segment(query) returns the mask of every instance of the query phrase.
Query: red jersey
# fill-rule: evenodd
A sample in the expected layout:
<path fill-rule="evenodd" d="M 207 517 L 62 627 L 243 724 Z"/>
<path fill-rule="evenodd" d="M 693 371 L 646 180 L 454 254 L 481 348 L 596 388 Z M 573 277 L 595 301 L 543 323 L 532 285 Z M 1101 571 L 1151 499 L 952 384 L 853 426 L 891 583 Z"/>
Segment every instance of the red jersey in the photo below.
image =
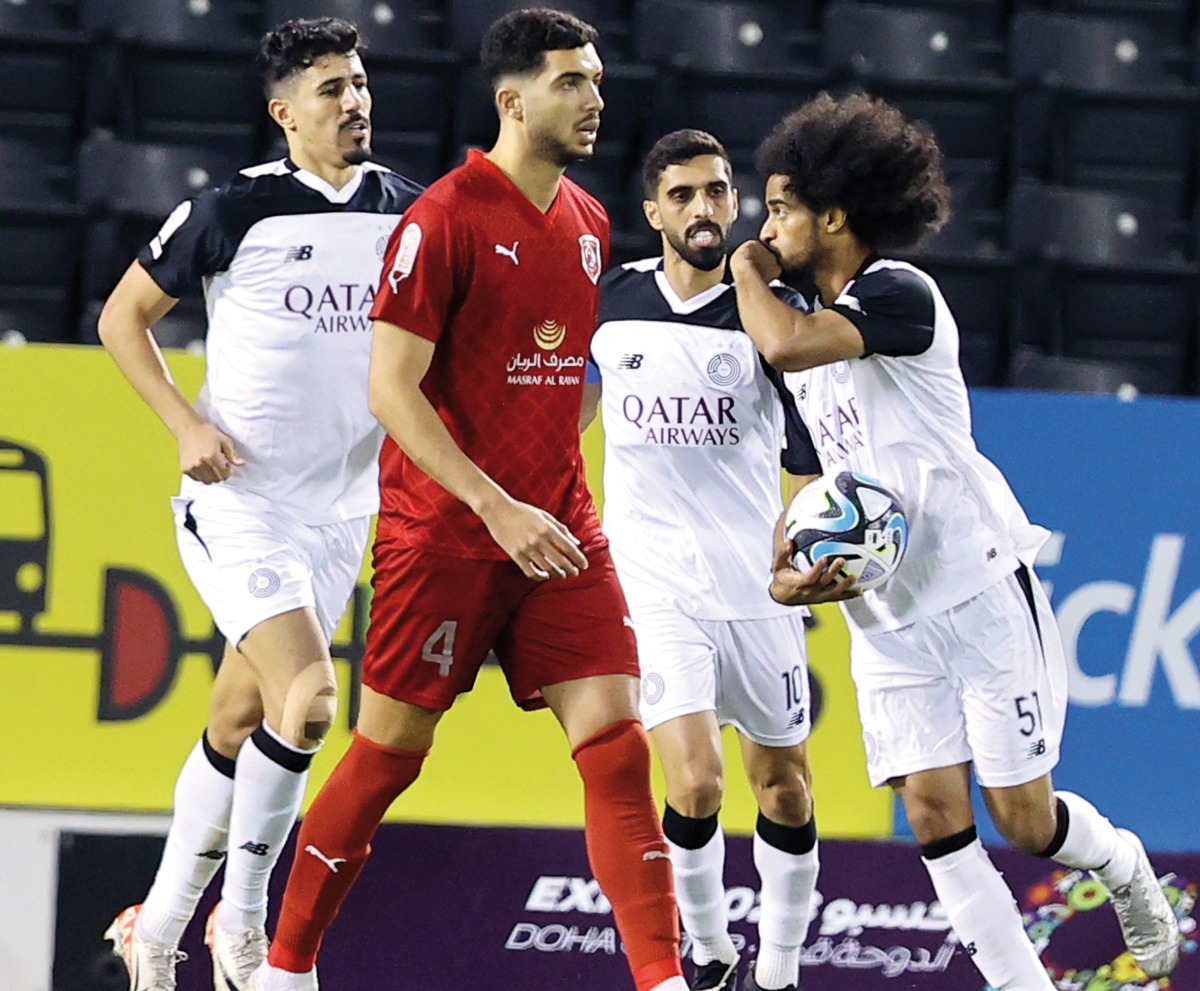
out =
<path fill-rule="evenodd" d="M 464 454 L 514 498 L 545 510 L 564 523 L 586 548 L 605 545 L 585 476 L 578 429 L 586 362 L 598 314 L 598 280 L 608 258 L 610 225 L 602 205 L 564 176 L 552 207 L 544 215 L 488 158 L 472 149 L 466 162 L 429 187 L 409 209 L 389 240 L 381 285 L 371 315 L 432 341 L 436 346 L 422 389 Z M 507 559 L 472 510 L 417 468 L 389 437 L 381 452 L 379 534 L 405 545 L 462 557 Z"/>

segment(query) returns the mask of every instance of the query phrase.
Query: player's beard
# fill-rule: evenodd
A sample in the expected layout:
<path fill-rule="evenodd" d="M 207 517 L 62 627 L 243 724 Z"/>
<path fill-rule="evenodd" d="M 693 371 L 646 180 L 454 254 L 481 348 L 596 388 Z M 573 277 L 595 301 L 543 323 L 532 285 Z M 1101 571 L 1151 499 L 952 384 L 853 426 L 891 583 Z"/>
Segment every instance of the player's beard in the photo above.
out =
<path fill-rule="evenodd" d="M 727 232 L 714 222 L 695 224 L 681 235 L 676 232 L 664 227 L 664 233 L 670 246 L 687 264 L 701 271 L 710 272 L 719 267 L 726 257 L 727 245 Z M 688 234 L 702 227 L 714 230 L 718 235 L 714 244 L 706 247 L 693 247 L 687 241 Z"/>
<path fill-rule="evenodd" d="M 531 133 L 530 143 L 535 159 L 548 162 L 564 169 L 574 163 L 592 158 L 592 151 L 590 147 L 585 150 L 578 151 L 574 150 L 549 131 Z"/>
<path fill-rule="evenodd" d="M 370 161 L 373 156 L 373 151 L 368 141 L 364 141 L 361 145 L 347 152 L 342 156 L 347 165 L 360 165 Z"/>

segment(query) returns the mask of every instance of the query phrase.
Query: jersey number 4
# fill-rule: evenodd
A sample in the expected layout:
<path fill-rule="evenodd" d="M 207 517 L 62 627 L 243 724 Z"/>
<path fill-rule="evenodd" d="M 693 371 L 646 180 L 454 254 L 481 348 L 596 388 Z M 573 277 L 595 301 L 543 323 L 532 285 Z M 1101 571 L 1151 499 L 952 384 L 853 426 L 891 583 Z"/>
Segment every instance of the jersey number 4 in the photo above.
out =
<path fill-rule="evenodd" d="M 439 673 L 441 677 L 448 677 L 453 661 L 453 654 L 457 625 L 457 621 L 444 621 L 425 642 L 422 649 L 422 660 L 439 665 Z"/>

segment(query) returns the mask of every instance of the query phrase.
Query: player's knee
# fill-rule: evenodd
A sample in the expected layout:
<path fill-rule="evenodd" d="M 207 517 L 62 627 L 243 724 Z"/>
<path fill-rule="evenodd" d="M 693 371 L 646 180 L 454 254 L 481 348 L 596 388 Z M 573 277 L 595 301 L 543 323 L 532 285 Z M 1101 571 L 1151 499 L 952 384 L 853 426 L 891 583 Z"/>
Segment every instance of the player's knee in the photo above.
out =
<path fill-rule="evenodd" d="M 812 814 L 812 803 L 807 762 L 799 762 L 782 767 L 774 768 L 768 773 L 759 775 L 752 783 L 760 811 L 773 822 L 793 826 L 800 826 L 808 822 Z"/>
<path fill-rule="evenodd" d="M 227 694 L 220 698 L 214 697 L 210 706 L 206 732 L 210 744 L 218 753 L 234 759 L 244 742 L 262 722 L 263 713 L 260 699 L 256 690 L 253 696 L 244 697 Z"/>
<path fill-rule="evenodd" d="M 311 664 L 302 670 L 292 681 L 284 701 L 280 731 L 286 742 L 302 749 L 314 749 L 320 746 L 331 728 L 337 709 L 336 683 L 330 665 L 325 662 Z"/>
<path fill-rule="evenodd" d="M 913 833 L 920 843 L 929 843 L 955 834 L 972 825 L 973 819 L 969 801 L 964 809 L 955 801 L 935 793 L 916 794 L 906 789 L 903 798 L 906 817 Z"/>
<path fill-rule="evenodd" d="M 675 780 L 668 783 L 669 802 L 680 814 L 692 818 L 706 818 L 717 813 L 722 803 L 724 790 L 724 779 L 721 765 L 707 762 L 697 762 L 686 765 L 674 775 Z"/>
<path fill-rule="evenodd" d="M 992 809 L 992 818 L 999 832 L 1013 846 L 1030 853 L 1037 854 L 1049 847 L 1055 836 L 1057 824 L 1054 814 L 1046 810 L 1026 805 L 1021 805 L 1012 808 Z"/>

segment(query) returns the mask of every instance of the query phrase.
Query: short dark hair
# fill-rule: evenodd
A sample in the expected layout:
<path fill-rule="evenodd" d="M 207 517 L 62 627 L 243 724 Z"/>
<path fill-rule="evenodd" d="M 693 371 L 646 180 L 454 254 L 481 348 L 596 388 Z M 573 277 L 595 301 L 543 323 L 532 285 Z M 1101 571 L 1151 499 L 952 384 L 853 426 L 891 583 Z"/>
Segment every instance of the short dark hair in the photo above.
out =
<path fill-rule="evenodd" d="M 682 164 L 700 156 L 715 155 L 724 160 L 732 177 L 732 166 L 729 156 L 721 142 L 710 133 L 696 129 L 683 129 L 669 133 L 658 140 L 645 157 L 642 168 L 642 179 L 645 198 L 651 200 L 656 198 L 660 178 L 668 166 Z"/>
<path fill-rule="evenodd" d="M 323 17 L 312 19 L 292 19 L 281 24 L 262 38 L 255 62 L 264 92 L 269 98 L 275 85 L 295 73 L 302 72 L 323 56 L 331 54 L 348 55 L 365 47 L 354 24 L 336 17 Z"/>
<path fill-rule="evenodd" d="M 765 176 L 785 176 L 785 189 L 816 213 L 836 206 L 846 211 L 848 227 L 863 244 L 872 250 L 910 247 L 942 227 L 949 216 L 949 190 L 942 169 L 942 156 L 935 137 L 927 125 L 907 119 L 899 110 L 882 100 L 858 92 L 838 99 L 824 91 L 782 120 L 756 151 L 756 167 Z"/>
<path fill-rule="evenodd" d="M 480 66 L 485 77 L 493 87 L 503 75 L 521 75 L 541 69 L 545 62 L 545 52 L 575 49 L 596 41 L 599 35 L 595 27 L 567 12 L 549 8 L 528 8 L 513 11 L 496 20 L 488 29 L 481 43 Z"/>

